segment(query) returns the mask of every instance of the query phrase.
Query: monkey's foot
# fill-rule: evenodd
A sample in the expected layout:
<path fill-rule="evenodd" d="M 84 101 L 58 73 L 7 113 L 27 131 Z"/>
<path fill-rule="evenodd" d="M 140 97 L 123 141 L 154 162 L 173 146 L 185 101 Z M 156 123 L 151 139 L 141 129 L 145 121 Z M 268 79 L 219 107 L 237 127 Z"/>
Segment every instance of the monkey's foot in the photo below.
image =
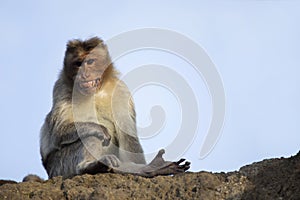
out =
<path fill-rule="evenodd" d="M 163 149 L 161 149 L 153 160 L 147 165 L 141 169 L 141 173 L 140 175 L 147 177 L 153 177 L 159 175 L 171 175 L 175 174 L 182 173 L 189 169 L 191 163 L 187 161 L 185 162 L 184 163 L 185 159 L 180 159 L 179 161 L 175 162 L 165 161 L 162 156 L 165 152 L 165 150 Z"/>
<path fill-rule="evenodd" d="M 98 161 L 98 163 L 100 163 L 110 169 L 115 168 L 120 166 L 121 162 L 115 155 L 111 154 L 112 155 L 105 155 L 101 157 Z"/>
<path fill-rule="evenodd" d="M 84 162 L 80 163 L 77 167 L 77 174 L 93 174 L 109 172 L 111 171 L 111 169 L 115 168 L 120 166 L 120 160 L 114 155 L 104 155 L 98 160 L 96 160 L 88 162 Z"/>

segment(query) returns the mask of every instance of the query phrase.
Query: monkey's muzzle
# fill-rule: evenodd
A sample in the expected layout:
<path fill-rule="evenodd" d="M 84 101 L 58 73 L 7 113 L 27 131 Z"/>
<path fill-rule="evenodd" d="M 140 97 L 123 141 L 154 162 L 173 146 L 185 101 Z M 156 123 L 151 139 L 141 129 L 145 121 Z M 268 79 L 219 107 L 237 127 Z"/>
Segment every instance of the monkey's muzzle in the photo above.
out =
<path fill-rule="evenodd" d="M 95 93 L 98 87 L 100 86 L 101 80 L 99 77 L 98 79 L 96 79 L 88 81 L 81 81 L 77 83 L 79 87 L 80 88 L 78 88 L 81 93 L 85 95 L 91 94 Z"/>

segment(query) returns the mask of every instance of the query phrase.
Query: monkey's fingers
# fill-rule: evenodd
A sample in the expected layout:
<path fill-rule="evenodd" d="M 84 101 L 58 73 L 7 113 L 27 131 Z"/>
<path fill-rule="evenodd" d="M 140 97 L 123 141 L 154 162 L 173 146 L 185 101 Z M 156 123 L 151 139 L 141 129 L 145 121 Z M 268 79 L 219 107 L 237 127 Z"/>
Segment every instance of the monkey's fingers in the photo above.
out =
<path fill-rule="evenodd" d="M 102 144 L 104 146 L 108 146 L 110 143 L 110 138 L 106 139 L 107 138 L 104 138 Z"/>
<path fill-rule="evenodd" d="M 179 161 L 173 163 L 177 165 L 179 169 L 183 169 L 185 171 L 189 169 L 190 167 L 190 165 L 191 163 L 187 161 L 185 163 L 181 165 L 179 165 L 187 159 L 182 159 L 184 158 L 180 159 Z"/>
<path fill-rule="evenodd" d="M 98 139 L 102 141 L 102 145 L 104 146 L 108 146 L 110 143 L 111 137 L 107 132 L 99 131 L 95 131 L 93 132 L 92 132 L 86 135 L 85 137 L 93 136 L 98 138 Z"/>
<path fill-rule="evenodd" d="M 174 163 L 178 164 L 176 165 L 181 165 L 179 164 L 183 162 L 187 159 L 182 158 L 178 161 Z"/>
<path fill-rule="evenodd" d="M 190 167 L 190 165 L 191 163 L 187 161 L 187 163 L 186 161 L 183 165 L 179 165 L 179 168 L 183 170 L 183 171 L 187 171 Z"/>
<path fill-rule="evenodd" d="M 103 137 L 103 141 L 102 145 L 104 146 L 108 146 L 110 143 L 111 139 L 111 135 L 110 135 L 105 127 L 103 127 L 103 132 L 102 130 Z"/>

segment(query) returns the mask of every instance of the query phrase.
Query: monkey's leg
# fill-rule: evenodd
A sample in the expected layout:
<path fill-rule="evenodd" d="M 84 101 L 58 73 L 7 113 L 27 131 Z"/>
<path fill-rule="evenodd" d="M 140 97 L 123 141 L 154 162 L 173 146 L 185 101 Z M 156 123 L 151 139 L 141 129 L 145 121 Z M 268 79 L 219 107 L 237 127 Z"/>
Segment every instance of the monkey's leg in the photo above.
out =
<path fill-rule="evenodd" d="M 117 157 L 117 156 L 113 154 L 106 148 L 108 147 L 104 147 L 103 141 L 96 137 L 91 136 L 91 137 L 84 138 L 82 141 L 83 149 L 83 153 L 82 151 L 83 158 L 81 162 L 76 166 L 76 173 L 79 174 L 86 174 L 84 173 L 92 174 L 109 172 L 111 168 L 119 167 L 120 163 L 120 161 Z"/>
<path fill-rule="evenodd" d="M 175 162 L 165 161 L 162 157 L 162 156 L 165 152 L 162 148 L 158 153 L 154 159 L 148 164 L 147 165 L 131 163 L 121 163 L 121 165 L 117 168 L 113 168 L 112 171 L 116 173 L 125 173 L 133 174 L 146 177 L 152 177 L 160 175 L 171 175 L 185 172 L 187 170 L 190 168 L 190 162 L 186 161 L 184 164 L 185 159 L 180 159 L 179 161 Z"/>
<path fill-rule="evenodd" d="M 64 178 L 68 178 L 73 176 L 77 174 L 76 171 L 76 167 L 84 158 L 83 153 L 82 155 L 83 150 L 83 146 L 80 141 L 77 141 L 58 150 L 52 152 L 48 155 L 46 161 L 45 159 L 44 165 L 48 174 L 49 178 L 51 178 L 57 176 L 63 176 Z"/>
<path fill-rule="evenodd" d="M 51 152 L 45 162 L 45 167 L 50 178 L 57 176 L 63 176 L 63 178 L 68 178 L 79 174 L 88 173 L 92 173 L 90 174 L 102 172 L 108 171 L 106 165 L 102 164 L 101 166 L 97 163 L 97 172 L 93 167 L 98 161 L 102 159 L 105 161 L 108 161 L 103 158 L 103 154 L 105 154 L 105 148 L 103 143 L 103 139 L 98 139 L 100 137 L 90 136 L 68 145 L 64 145 L 63 147 L 58 150 Z M 113 166 L 118 166 L 116 165 L 110 165 Z"/>
<path fill-rule="evenodd" d="M 165 161 L 162 157 L 165 151 L 164 150 L 160 150 L 154 159 L 148 164 L 138 164 L 131 162 L 124 162 L 120 161 L 118 157 L 112 152 L 106 151 L 106 148 L 102 146 L 103 142 L 96 137 L 87 137 L 83 142 L 84 146 L 84 159 L 78 164 L 76 168 L 77 174 L 83 174 L 85 173 L 92 174 L 110 172 L 125 174 L 132 174 L 147 177 L 152 177 L 160 175 L 169 175 L 176 174 L 184 172 L 190 168 L 190 162 L 182 163 L 186 160 L 182 159 L 176 162 Z"/>

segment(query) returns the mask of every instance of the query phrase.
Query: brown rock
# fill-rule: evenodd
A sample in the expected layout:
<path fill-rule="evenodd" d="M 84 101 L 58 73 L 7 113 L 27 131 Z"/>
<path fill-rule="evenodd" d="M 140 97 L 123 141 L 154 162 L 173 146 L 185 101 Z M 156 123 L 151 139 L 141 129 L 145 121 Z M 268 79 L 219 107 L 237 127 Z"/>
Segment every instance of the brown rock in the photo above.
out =
<path fill-rule="evenodd" d="M 14 181 L 0 181 L 0 199 L 110 199 L 195 199 L 214 200 L 225 199 L 229 200 L 250 199 L 300 199 L 300 152 L 297 155 L 290 158 L 272 159 L 266 160 L 243 167 L 238 172 L 220 173 L 199 172 L 195 173 L 187 173 L 173 176 L 149 178 L 145 178 L 131 175 L 107 174 L 87 175 L 83 175 L 64 180 L 59 176 L 41 183 L 39 182 L 25 182 L 16 184 Z"/>

